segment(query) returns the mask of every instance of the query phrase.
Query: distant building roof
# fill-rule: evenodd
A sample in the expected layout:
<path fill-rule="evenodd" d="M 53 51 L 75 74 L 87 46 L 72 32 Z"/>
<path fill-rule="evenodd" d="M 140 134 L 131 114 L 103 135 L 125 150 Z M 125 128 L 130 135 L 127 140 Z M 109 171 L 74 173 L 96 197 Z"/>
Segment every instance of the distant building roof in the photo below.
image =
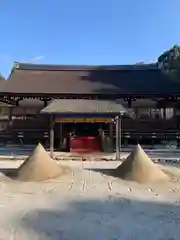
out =
<path fill-rule="evenodd" d="M 44 102 L 40 100 L 36 99 L 24 99 L 19 101 L 19 106 L 24 107 L 43 107 L 44 106 Z"/>
<path fill-rule="evenodd" d="M 34 64 L 18 63 L 16 62 L 9 77 L 7 84 L 0 90 L 4 93 L 33 94 L 136 94 L 176 94 L 180 93 L 180 85 L 170 80 L 167 75 L 163 74 L 158 68 L 156 64 L 146 64 L 124 65 L 96 66 L 54 65 L 46 65 Z"/>

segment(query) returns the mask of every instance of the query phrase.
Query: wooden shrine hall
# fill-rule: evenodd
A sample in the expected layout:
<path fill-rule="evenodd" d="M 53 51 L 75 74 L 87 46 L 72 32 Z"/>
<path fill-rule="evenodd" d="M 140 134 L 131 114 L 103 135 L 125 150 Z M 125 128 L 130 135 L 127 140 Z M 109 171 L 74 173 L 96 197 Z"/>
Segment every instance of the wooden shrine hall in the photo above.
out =
<path fill-rule="evenodd" d="M 119 103 L 115 101 L 99 100 L 92 100 L 84 99 L 86 100 L 78 99 L 57 99 L 52 101 L 49 105 L 42 110 L 41 113 L 50 115 L 50 148 L 51 156 L 53 156 L 54 142 L 54 124 L 59 123 L 61 139 L 60 140 L 60 146 L 64 137 L 62 133 L 62 124 L 66 122 L 74 123 L 74 128 L 72 128 L 75 132 L 71 131 L 69 137 L 69 143 L 70 151 L 81 152 L 97 152 L 101 151 L 103 142 L 106 140 L 103 135 L 101 131 L 98 132 L 100 125 L 104 123 L 108 123 L 110 128 L 111 128 L 113 124 L 116 124 L 116 150 L 117 158 L 119 158 L 120 139 L 121 131 L 121 117 L 126 111 L 124 107 Z M 80 127 L 82 132 L 80 136 L 76 136 L 76 129 L 76 128 Z M 78 122 L 81 125 L 77 126 Z M 83 122 L 86 125 L 82 126 Z M 93 127 L 95 132 L 93 132 L 92 127 Z"/>
<path fill-rule="evenodd" d="M 179 101 L 180 97 L 180 84 L 171 80 L 168 76 L 161 71 L 156 64 L 100 66 L 48 65 L 21 63 L 15 62 L 10 75 L 7 81 L 0 81 L 0 102 L 4 104 L 1 108 L 7 109 L 1 111 L 0 122 L 3 126 L 0 132 L 0 141 L 20 142 L 24 144 L 34 144 L 41 141 L 47 148 L 64 151 L 103 151 L 117 148 L 120 140 L 124 144 L 140 141 L 148 142 L 161 141 L 164 139 L 176 139 L 180 146 L 180 119 L 178 114 L 180 107 Z M 118 131 L 118 120 L 121 114 L 122 131 L 120 137 Z"/>

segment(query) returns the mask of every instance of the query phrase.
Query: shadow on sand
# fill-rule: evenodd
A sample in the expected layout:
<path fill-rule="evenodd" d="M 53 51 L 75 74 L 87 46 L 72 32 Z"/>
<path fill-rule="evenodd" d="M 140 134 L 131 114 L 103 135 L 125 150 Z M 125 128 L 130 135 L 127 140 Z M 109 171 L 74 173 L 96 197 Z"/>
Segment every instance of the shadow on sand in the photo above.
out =
<path fill-rule="evenodd" d="M 100 168 L 86 168 L 85 170 L 96 172 L 104 175 L 113 177 L 120 178 L 116 170 L 116 168 L 109 168 L 111 169 L 104 168 L 106 169 Z"/>
<path fill-rule="evenodd" d="M 85 170 L 96 172 L 101 174 L 101 175 L 117 178 L 123 180 L 125 180 L 125 178 L 124 178 L 122 173 L 116 171 L 116 168 L 112 169 L 113 168 L 108 169 L 96 168 L 86 168 Z M 179 182 L 180 178 L 180 170 L 178 173 L 166 168 L 166 169 L 162 167 L 163 168 L 160 168 L 163 172 L 169 176 L 169 181 L 167 182 L 173 182 L 173 181 L 177 182 L 177 179 Z M 164 164 L 165 167 L 169 166 L 169 164 Z M 126 179 L 126 181 L 130 181 L 131 183 L 131 180 Z M 174 166 L 173 166 L 173 167 L 177 168 Z"/>
<path fill-rule="evenodd" d="M 164 172 L 171 177 L 180 177 L 180 164 L 177 164 L 169 162 L 164 162 L 165 161 L 161 162 L 156 162 L 155 164 L 159 165 L 159 168 Z M 115 168 L 85 168 L 85 170 L 99 173 L 103 175 L 117 178 L 123 179 L 123 177 L 121 178 L 120 175 L 124 175 L 121 173 L 123 172 L 117 171 L 117 167 Z M 172 170 L 175 169 L 176 171 L 176 173 Z M 121 162 L 120 164 L 117 166 L 120 166 Z"/>
<path fill-rule="evenodd" d="M 106 240 L 124 239 L 141 240 L 147 239 L 148 240 L 179 240 L 180 224 L 180 209 L 179 202 L 172 204 L 167 204 L 163 203 L 133 200 L 119 196 L 112 197 L 107 200 L 97 200 L 71 201 L 67 203 L 67 199 L 64 199 L 63 202 L 51 207 L 51 209 L 36 209 L 27 213 L 24 217 L 16 220 L 17 224 L 24 228 L 28 235 L 33 232 L 38 236 L 38 239 L 47 240 L 49 239 L 54 240 L 77 240 L 81 239 L 92 240 L 92 239 L 97 240 L 101 239 Z"/>
<path fill-rule="evenodd" d="M 1 168 L 0 171 L 0 173 L 4 174 L 5 176 L 9 178 L 14 179 L 17 177 L 17 169 L 19 168 Z"/>

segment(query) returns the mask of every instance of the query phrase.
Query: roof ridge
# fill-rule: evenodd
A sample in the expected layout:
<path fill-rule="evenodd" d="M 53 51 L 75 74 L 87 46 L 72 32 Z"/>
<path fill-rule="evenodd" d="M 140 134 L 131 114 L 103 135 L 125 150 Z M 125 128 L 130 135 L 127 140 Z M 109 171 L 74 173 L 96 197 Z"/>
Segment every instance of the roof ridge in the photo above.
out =
<path fill-rule="evenodd" d="M 13 69 L 28 70 L 33 70 L 48 71 L 52 71 L 71 70 L 75 70 L 79 71 L 88 70 L 129 70 L 154 70 L 158 69 L 158 67 L 156 63 L 145 64 L 117 65 L 62 65 L 64 64 L 60 65 L 54 64 L 56 65 L 50 64 L 41 64 L 27 63 L 23 63 L 17 62 L 15 61 L 13 65 Z"/>

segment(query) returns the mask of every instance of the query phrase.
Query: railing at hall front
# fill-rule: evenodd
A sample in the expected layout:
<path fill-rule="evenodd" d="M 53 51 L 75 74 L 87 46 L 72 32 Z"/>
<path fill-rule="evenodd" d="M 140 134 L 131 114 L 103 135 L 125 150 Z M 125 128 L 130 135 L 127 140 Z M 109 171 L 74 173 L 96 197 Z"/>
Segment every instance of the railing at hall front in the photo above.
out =
<path fill-rule="evenodd" d="M 176 120 L 174 119 L 165 120 L 161 119 L 158 120 L 154 119 L 122 119 L 121 129 L 122 133 L 122 134 L 127 133 L 135 133 L 139 134 L 148 133 L 168 133 L 173 132 L 171 133 L 179 132 L 180 130 L 178 129 Z M 115 136 L 115 125 L 113 128 L 113 136 Z M 108 135 L 108 130 L 105 130 L 105 135 Z"/>

